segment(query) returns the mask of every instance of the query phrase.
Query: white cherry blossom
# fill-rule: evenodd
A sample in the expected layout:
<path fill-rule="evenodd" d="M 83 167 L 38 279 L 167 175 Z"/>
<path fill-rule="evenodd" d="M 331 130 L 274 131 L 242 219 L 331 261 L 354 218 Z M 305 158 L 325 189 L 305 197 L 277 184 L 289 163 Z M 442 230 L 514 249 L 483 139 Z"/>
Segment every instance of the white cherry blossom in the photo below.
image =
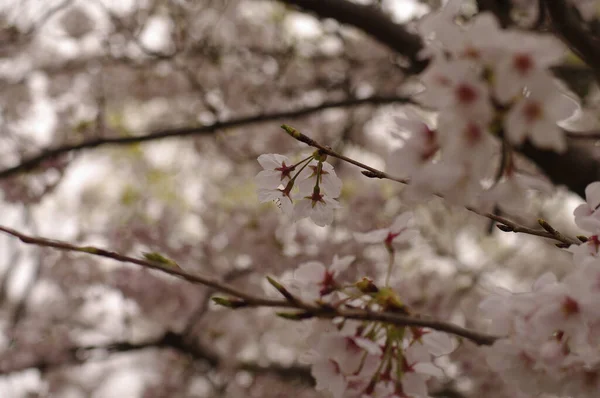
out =
<path fill-rule="evenodd" d="M 494 94 L 500 102 L 505 103 L 520 95 L 524 89 L 537 74 L 544 74 L 548 67 L 558 64 L 565 56 L 565 47 L 558 39 L 552 36 L 535 34 L 526 34 L 516 31 L 509 31 L 502 36 L 505 53 L 494 65 Z"/>
<path fill-rule="evenodd" d="M 276 189 L 281 185 L 286 185 L 290 180 L 293 175 L 295 168 L 288 158 L 282 155 L 276 154 L 263 154 L 258 157 L 258 161 L 264 169 L 255 178 L 258 189 L 264 189 L 268 190 Z"/>
<path fill-rule="evenodd" d="M 557 123 L 571 116 L 576 109 L 576 105 L 573 100 L 558 92 L 553 79 L 546 75 L 538 74 L 531 79 L 527 87 L 529 93 L 512 107 L 505 119 L 504 124 L 506 137 L 512 144 L 519 145 L 527 138 L 536 146 L 542 149 L 551 149 L 557 152 L 563 152 L 567 149 L 565 135 Z"/>
<path fill-rule="evenodd" d="M 258 189 L 257 193 L 258 199 L 260 203 L 272 202 L 272 201 L 276 202 L 278 206 L 282 209 L 283 213 L 289 216 L 293 215 L 293 200 L 290 194 L 283 188 L 277 188 L 273 189 Z"/>
<path fill-rule="evenodd" d="M 319 172 L 318 168 L 319 162 L 314 160 L 313 160 L 301 171 L 297 178 L 297 182 L 300 194 L 303 195 L 311 195 L 317 183 L 317 177 L 318 179 L 320 193 L 331 198 L 336 198 L 340 196 L 342 187 L 342 181 L 337 176 L 332 165 L 326 162 L 321 162 L 321 169 Z"/>
<path fill-rule="evenodd" d="M 407 111 L 405 118 L 396 118 L 396 124 L 399 131 L 392 134 L 402 140 L 402 146 L 392 151 L 388 157 L 387 168 L 396 175 L 404 177 L 409 177 L 430 161 L 439 149 L 438 136 L 437 132 L 427 125 L 415 112 Z"/>
<path fill-rule="evenodd" d="M 317 225 L 322 227 L 329 225 L 333 222 L 333 211 L 341 207 L 337 201 L 325 195 L 318 192 L 313 192 L 310 196 L 299 197 L 293 210 L 293 215 L 295 220 L 299 220 L 308 217 Z"/>
<path fill-rule="evenodd" d="M 294 272 L 294 280 L 293 284 L 304 298 L 308 300 L 316 300 L 334 291 L 338 286 L 336 279 L 341 272 L 345 271 L 355 258 L 354 256 L 346 256 L 341 258 L 335 255 L 331 265 L 327 268 L 321 262 L 313 261 L 301 264 Z"/>

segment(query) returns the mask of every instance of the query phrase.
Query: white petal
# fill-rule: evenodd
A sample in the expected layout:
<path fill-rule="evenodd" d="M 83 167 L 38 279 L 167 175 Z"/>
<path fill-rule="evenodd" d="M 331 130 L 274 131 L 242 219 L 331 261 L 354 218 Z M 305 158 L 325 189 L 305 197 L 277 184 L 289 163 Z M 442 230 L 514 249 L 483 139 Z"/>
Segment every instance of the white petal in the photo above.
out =
<path fill-rule="evenodd" d="M 281 178 L 281 173 L 276 171 L 270 170 L 264 170 L 260 172 L 255 177 L 255 181 L 257 188 L 262 189 L 275 189 L 279 187 L 279 185 L 287 183 L 289 179 L 288 177 L 282 181 Z"/>
<path fill-rule="evenodd" d="M 412 217 L 413 217 L 412 213 L 408 212 L 406 212 L 397 216 L 390 228 L 389 228 L 392 233 L 396 233 L 408 227 L 410 222 L 412 221 Z"/>
<path fill-rule="evenodd" d="M 293 216 L 294 220 L 299 220 L 309 216 L 311 212 L 312 208 L 312 201 L 308 199 L 302 199 L 298 201 L 297 201 L 294 207 L 293 212 Z"/>
<path fill-rule="evenodd" d="M 347 256 L 340 258 L 336 255 L 335 255 L 332 263 L 329 269 L 329 270 L 335 274 L 337 274 L 346 270 L 351 263 L 355 260 L 355 256 Z"/>
<path fill-rule="evenodd" d="M 310 214 L 310 217 L 316 225 L 323 227 L 329 225 L 333 222 L 333 207 L 327 204 L 322 204 L 321 202 L 317 202 Z"/>
<path fill-rule="evenodd" d="M 454 351 L 455 347 L 455 341 L 446 333 L 434 331 L 424 335 L 422 338 L 423 342 L 426 346 L 430 353 L 435 356 L 445 355 L 449 354 Z"/>
<path fill-rule="evenodd" d="M 294 277 L 297 281 L 308 284 L 313 283 L 317 283 L 322 281 L 325 275 L 326 271 L 326 267 L 322 263 L 315 261 L 309 261 L 311 262 L 304 263 L 299 266 L 294 273 Z"/>
<path fill-rule="evenodd" d="M 282 166 L 283 161 L 288 165 L 290 164 L 289 159 L 285 156 L 277 154 L 263 154 L 258 157 L 258 161 L 263 168 L 267 170 L 273 170 Z"/>

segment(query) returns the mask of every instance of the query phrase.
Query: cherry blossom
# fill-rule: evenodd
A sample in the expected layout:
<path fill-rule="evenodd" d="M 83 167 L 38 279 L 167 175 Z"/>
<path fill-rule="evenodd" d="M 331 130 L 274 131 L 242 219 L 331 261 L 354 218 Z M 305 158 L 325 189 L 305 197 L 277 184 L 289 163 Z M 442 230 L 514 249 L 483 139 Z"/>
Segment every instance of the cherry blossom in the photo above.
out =
<path fill-rule="evenodd" d="M 341 194 L 342 182 L 337 176 L 332 165 L 326 162 L 320 162 L 313 160 L 299 174 L 297 178 L 299 191 L 300 195 L 308 195 L 312 194 L 317 183 L 321 194 L 325 195 L 332 198 L 336 198 Z"/>
<path fill-rule="evenodd" d="M 299 220 L 308 217 L 318 226 L 322 226 L 330 225 L 333 221 L 333 211 L 336 209 L 341 207 L 337 201 L 315 190 L 310 196 L 305 196 L 300 198 L 295 205 L 293 214 L 295 220 Z"/>
<path fill-rule="evenodd" d="M 257 192 L 258 199 L 260 203 L 272 202 L 273 201 L 277 203 L 282 210 L 284 214 L 289 215 L 293 215 L 293 201 L 291 195 L 284 189 L 276 188 L 274 189 L 259 189 Z"/>
<path fill-rule="evenodd" d="M 258 157 L 258 161 L 264 170 L 260 172 L 255 178 L 258 189 L 270 190 L 271 189 L 276 189 L 281 185 L 285 186 L 291 179 L 295 170 L 295 165 L 291 164 L 290 160 L 285 156 L 277 154 L 263 154 Z"/>
<path fill-rule="evenodd" d="M 539 178 L 515 172 L 511 167 L 504 175 L 501 179 L 482 195 L 482 207 L 490 211 L 496 206 L 508 214 L 520 216 L 527 216 L 527 202 L 528 194 L 532 191 L 536 191 L 548 194 L 551 192 L 551 185 Z"/>
<path fill-rule="evenodd" d="M 504 124 L 507 139 L 513 144 L 522 144 L 527 137 L 534 146 L 544 149 L 550 149 L 563 153 L 566 149 L 566 141 L 564 133 L 556 123 L 570 117 L 576 109 L 574 101 L 558 92 L 555 83 L 549 76 L 539 74 L 531 79 L 527 87 L 529 94 L 512 107 L 505 119 Z"/>
<path fill-rule="evenodd" d="M 333 223 L 333 211 L 341 206 L 335 199 L 341 194 L 342 182 L 337 176 L 332 166 L 322 160 L 313 160 L 314 155 L 296 164 L 290 165 L 287 157 L 276 154 L 260 155 L 258 160 L 265 170 L 261 171 L 255 178 L 257 189 L 258 198 L 261 203 L 275 201 L 285 214 L 293 216 L 294 220 L 298 220 L 308 217 L 319 226 L 325 226 Z M 305 163 L 308 159 L 310 163 Z"/>
<path fill-rule="evenodd" d="M 364 243 L 384 243 L 387 247 L 392 248 L 392 243 L 399 243 L 409 241 L 416 235 L 416 231 L 411 229 L 410 226 L 412 219 L 412 214 L 407 212 L 408 213 L 403 213 L 396 217 L 396 218 L 390 227 L 376 230 L 366 233 L 354 233 L 354 238 L 358 241 Z"/>
<path fill-rule="evenodd" d="M 422 121 L 422 118 L 412 111 L 407 111 L 405 118 L 396 118 L 396 124 L 399 130 L 393 133 L 394 136 L 402 140 L 402 146 L 392 151 L 389 156 L 387 164 L 389 170 L 400 176 L 409 177 L 430 161 L 439 149 L 438 137 L 437 132 Z"/>
<path fill-rule="evenodd" d="M 548 67 L 558 64 L 565 56 L 565 47 L 559 40 L 551 36 L 531 34 L 526 35 L 516 31 L 510 31 L 503 34 L 502 38 L 505 54 L 493 65 L 494 75 L 494 92 L 496 99 L 503 103 L 507 103 L 515 97 L 520 95 L 525 87 L 539 74 L 543 74 Z"/>
<path fill-rule="evenodd" d="M 327 268 L 321 262 L 313 261 L 301 264 L 294 272 L 293 279 L 294 277 L 293 286 L 298 289 L 303 298 L 310 300 L 316 300 L 333 292 L 339 287 L 336 279 L 341 272 L 345 271 L 355 258 L 354 256 L 347 256 L 340 258 L 335 255 L 331 265 Z"/>
<path fill-rule="evenodd" d="M 292 215 L 293 211 L 293 202 L 291 194 L 292 180 L 295 165 L 292 165 L 287 157 L 277 154 L 264 154 L 258 157 L 259 162 L 264 169 L 255 178 L 258 198 L 260 203 L 275 201 L 286 215 Z"/>

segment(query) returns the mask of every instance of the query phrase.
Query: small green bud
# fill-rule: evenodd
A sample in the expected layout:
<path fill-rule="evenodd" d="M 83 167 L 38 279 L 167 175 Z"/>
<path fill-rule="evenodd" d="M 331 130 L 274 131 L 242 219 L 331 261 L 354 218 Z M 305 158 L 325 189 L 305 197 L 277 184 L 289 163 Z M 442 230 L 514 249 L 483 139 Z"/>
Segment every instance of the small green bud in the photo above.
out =
<path fill-rule="evenodd" d="M 280 312 L 276 313 L 276 315 L 284 319 L 298 321 L 312 318 L 313 316 L 314 315 L 309 312 L 304 311 L 302 312 Z"/>
<path fill-rule="evenodd" d="M 292 294 L 282 285 L 271 277 L 267 276 L 266 278 L 271 285 L 289 301 L 291 302 L 295 302 L 296 300 Z"/>
<path fill-rule="evenodd" d="M 248 305 L 247 302 L 241 299 L 235 298 L 211 297 L 212 301 L 216 304 L 222 306 L 233 309 L 244 307 Z"/>
<path fill-rule="evenodd" d="M 379 292 L 379 288 L 375 285 L 371 279 L 364 277 L 359 281 L 355 283 L 355 285 L 361 292 L 366 294 L 375 293 Z"/>
<path fill-rule="evenodd" d="M 143 254 L 144 258 L 150 261 L 164 265 L 172 267 L 179 268 L 179 266 L 176 262 L 165 257 L 159 253 L 155 252 L 145 252 L 141 254 Z"/>

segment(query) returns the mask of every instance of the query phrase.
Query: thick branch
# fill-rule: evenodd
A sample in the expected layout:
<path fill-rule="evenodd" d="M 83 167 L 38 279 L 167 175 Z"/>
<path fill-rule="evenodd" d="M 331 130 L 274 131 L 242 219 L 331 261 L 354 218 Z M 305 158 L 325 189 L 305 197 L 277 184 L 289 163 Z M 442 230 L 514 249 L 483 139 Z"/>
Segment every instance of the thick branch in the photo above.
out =
<path fill-rule="evenodd" d="M 356 320 L 382 322 L 402 326 L 425 327 L 453 334 L 470 340 L 479 345 L 491 345 L 498 337 L 473 331 L 453 324 L 421 317 L 404 315 L 393 312 L 376 312 L 368 310 L 347 307 L 335 308 L 305 302 L 297 298 L 293 300 L 281 300 L 269 299 L 247 293 L 227 284 L 210 277 L 187 273 L 175 265 L 168 265 L 131 257 L 107 250 L 88 246 L 77 246 L 67 242 L 26 235 L 10 228 L 0 226 L 0 231 L 18 238 L 24 243 L 42 247 L 49 247 L 66 251 L 84 253 L 112 259 L 124 263 L 133 263 L 151 269 L 163 272 L 193 283 L 210 287 L 216 290 L 234 297 L 236 299 L 219 299 L 221 304 L 229 302 L 231 308 L 254 307 L 265 307 L 284 308 L 300 310 L 302 315 L 301 319 L 317 318 L 330 319 L 339 317 Z"/>
<path fill-rule="evenodd" d="M 361 99 L 351 98 L 339 101 L 329 101 L 316 106 L 302 108 L 294 110 L 269 113 L 262 113 L 244 117 L 240 117 L 203 126 L 178 128 L 157 131 L 146 135 L 125 137 L 99 138 L 86 141 L 76 144 L 66 145 L 45 150 L 39 154 L 29 158 L 16 165 L 0 171 L 0 178 L 6 178 L 24 172 L 32 170 L 40 166 L 45 162 L 65 154 L 99 147 L 107 145 L 129 145 L 167 138 L 211 134 L 220 130 L 283 119 L 295 119 L 332 108 L 354 107 L 364 105 L 381 105 L 411 102 L 410 98 L 397 96 L 375 96 Z"/>
<path fill-rule="evenodd" d="M 555 185 L 564 185 L 583 198 L 585 195 L 585 189 L 587 185 L 595 181 L 600 181 L 600 152 L 598 147 L 590 144 L 589 140 L 583 140 L 579 138 L 568 138 L 567 152 L 560 154 L 550 151 L 541 150 L 528 143 L 521 148 L 521 152 L 535 163 L 551 180 Z"/>
<path fill-rule="evenodd" d="M 332 18 L 343 24 L 354 26 L 411 61 L 411 70 L 417 72 L 424 69 L 426 62 L 419 60 L 417 56 L 423 46 L 419 36 L 408 31 L 403 27 L 395 23 L 381 10 L 370 5 L 364 5 L 345 0 L 280 0 L 281 2 L 295 6 L 302 10 L 315 14 L 320 18 Z"/>
<path fill-rule="evenodd" d="M 222 361 L 218 354 L 205 347 L 201 346 L 195 342 L 191 342 L 182 334 L 167 332 L 157 338 L 140 343 L 121 342 L 98 346 L 72 347 L 66 352 L 46 358 L 33 358 L 28 362 L 17 362 L 13 361 L 0 368 L 0 375 L 4 375 L 34 368 L 44 372 L 67 366 L 80 365 L 89 361 L 89 351 L 101 351 L 107 354 L 118 353 L 132 353 L 149 349 L 172 349 L 197 361 L 203 361 L 207 363 L 213 368 L 218 368 Z M 258 374 L 271 374 L 287 380 L 299 380 L 307 384 L 313 384 L 313 380 L 307 367 L 298 365 L 287 367 L 277 364 L 263 366 L 252 362 L 241 362 L 236 368 Z"/>
<path fill-rule="evenodd" d="M 546 8 L 551 18 L 553 26 L 566 44 L 585 62 L 596 72 L 596 78 L 600 83 L 600 42 L 584 29 L 581 21 L 576 19 L 571 9 L 565 0 L 539 0 L 544 2 Z"/>

